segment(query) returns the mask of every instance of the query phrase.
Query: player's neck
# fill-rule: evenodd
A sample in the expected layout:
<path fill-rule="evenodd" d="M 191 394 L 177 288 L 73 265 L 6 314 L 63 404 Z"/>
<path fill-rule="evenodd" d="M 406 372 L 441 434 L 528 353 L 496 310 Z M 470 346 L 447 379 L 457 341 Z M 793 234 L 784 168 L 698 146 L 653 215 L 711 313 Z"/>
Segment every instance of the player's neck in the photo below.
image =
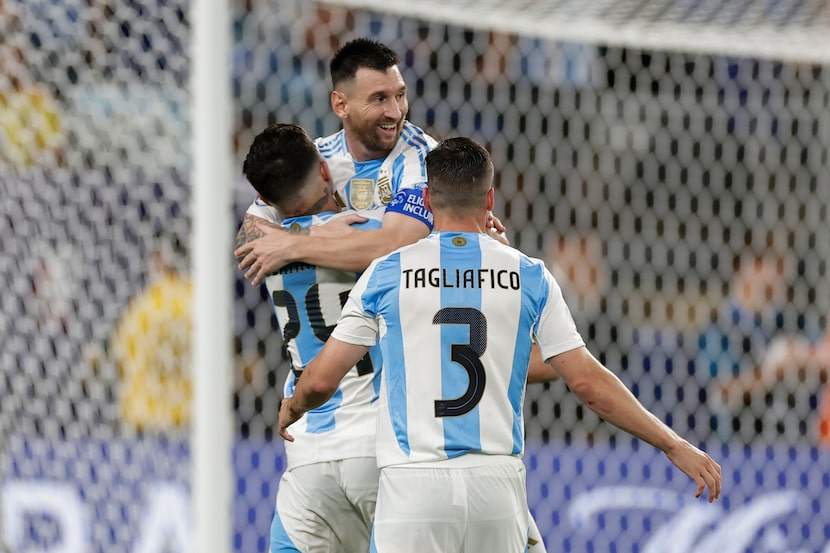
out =
<path fill-rule="evenodd" d="M 440 232 L 461 232 L 486 233 L 486 211 L 483 215 L 475 214 L 467 214 L 463 215 L 447 213 L 434 212 L 434 230 Z"/>
<path fill-rule="evenodd" d="M 347 148 L 352 158 L 357 162 L 367 162 L 382 159 L 391 153 L 391 149 L 387 150 L 369 149 L 356 137 L 346 131 L 345 135 Z"/>

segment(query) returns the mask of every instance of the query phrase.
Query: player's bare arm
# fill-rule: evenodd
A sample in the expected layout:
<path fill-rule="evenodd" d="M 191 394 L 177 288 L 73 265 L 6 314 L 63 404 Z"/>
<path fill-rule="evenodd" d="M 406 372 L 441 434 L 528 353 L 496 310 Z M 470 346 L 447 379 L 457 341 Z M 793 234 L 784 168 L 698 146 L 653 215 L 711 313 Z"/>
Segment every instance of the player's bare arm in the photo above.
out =
<path fill-rule="evenodd" d="M 424 223 L 414 218 L 396 213 L 387 213 L 384 217 L 382 229 L 355 232 L 344 236 L 329 238 L 310 236 L 296 236 L 285 233 L 277 233 L 271 232 L 261 238 L 245 244 L 236 250 L 235 254 L 240 261 L 239 268 L 245 272 L 245 277 L 251 280 L 252 284 L 257 285 L 268 275 L 289 263 L 298 261 L 331 268 L 357 272 L 365 270 L 373 260 L 400 247 L 414 242 L 428 235 L 429 229 Z"/>
<path fill-rule="evenodd" d="M 277 225 L 260 217 L 246 213 L 244 216 L 236 237 L 235 246 L 235 254 L 237 261 L 241 262 L 242 258 L 236 253 L 241 246 L 264 236 L 268 231 L 285 232 Z"/>
<path fill-rule="evenodd" d="M 280 407 L 278 426 L 278 431 L 281 436 L 288 441 L 293 441 L 293 437 L 287 432 L 287 428 L 302 417 L 304 413 L 325 403 L 336 391 L 342 379 L 348 372 L 368 351 L 370 347 L 345 343 L 334 338 L 329 338 L 321 351 L 305 369 L 296 384 L 294 393 L 291 397 L 284 399 Z"/>
<path fill-rule="evenodd" d="M 583 346 L 553 357 L 547 360 L 557 371 L 570 388 L 582 402 L 605 420 L 656 447 L 665 453 L 669 460 L 696 483 L 696 497 L 700 497 L 708 486 L 708 499 L 710 503 L 720 496 L 722 478 L 720 466 L 705 453 L 679 436 L 665 424 L 643 407 L 626 386 Z"/>
<path fill-rule="evenodd" d="M 531 350 L 531 354 L 527 379 L 527 384 L 542 383 L 558 380 L 560 376 L 555 368 L 543 360 L 538 346 L 534 344 Z"/>
<path fill-rule="evenodd" d="M 246 213 L 236 237 L 234 253 L 238 262 L 242 262 L 244 255 L 239 254 L 240 247 L 253 241 L 275 234 L 273 240 L 278 242 L 283 234 L 306 235 L 311 235 L 324 238 L 336 237 L 358 232 L 352 225 L 358 223 L 364 222 L 368 219 L 355 213 L 342 216 L 321 225 L 315 225 L 308 227 L 297 226 L 286 229 L 265 219 Z"/>
<path fill-rule="evenodd" d="M 325 238 L 331 238 L 343 236 L 353 233 L 362 231 L 357 229 L 351 225 L 368 221 L 367 217 L 362 216 L 355 212 L 351 212 L 331 219 L 320 225 L 314 225 L 310 227 L 310 236 Z"/>

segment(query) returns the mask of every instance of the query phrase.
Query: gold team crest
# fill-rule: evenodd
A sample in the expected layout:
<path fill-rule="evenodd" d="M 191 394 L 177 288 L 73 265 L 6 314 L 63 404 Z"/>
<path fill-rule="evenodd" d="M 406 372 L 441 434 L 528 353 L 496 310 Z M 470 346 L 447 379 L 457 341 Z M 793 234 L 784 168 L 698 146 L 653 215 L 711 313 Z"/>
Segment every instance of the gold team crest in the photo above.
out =
<path fill-rule="evenodd" d="M 385 205 L 392 199 L 392 187 L 391 180 L 388 169 L 382 167 L 379 171 L 377 186 L 378 193 L 381 203 Z"/>
<path fill-rule="evenodd" d="M 359 179 L 355 178 L 350 180 L 350 200 L 351 206 L 355 209 L 365 209 L 371 206 L 374 200 L 374 189 L 375 181 L 372 179 Z"/>

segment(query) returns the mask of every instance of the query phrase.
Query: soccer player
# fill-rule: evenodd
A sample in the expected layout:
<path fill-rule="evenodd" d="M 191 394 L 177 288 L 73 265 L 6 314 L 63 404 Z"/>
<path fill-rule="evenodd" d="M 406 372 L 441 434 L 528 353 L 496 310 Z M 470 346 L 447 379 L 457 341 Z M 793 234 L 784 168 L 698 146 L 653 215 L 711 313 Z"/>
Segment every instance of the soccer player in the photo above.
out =
<path fill-rule="evenodd" d="M 331 108 L 342 121 L 343 128 L 333 135 L 315 140 L 330 169 L 336 196 L 343 207 L 354 209 L 386 208 L 382 228 L 367 232 L 356 232 L 334 237 L 324 232 L 330 225 L 293 235 L 267 228 L 265 222 L 276 223 L 280 217 L 278 212 L 260 200 L 250 205 L 238 235 L 235 253 L 241 269 L 254 285 L 261 283 L 265 276 L 290 262 L 301 261 L 316 265 L 355 271 L 363 271 L 373 259 L 426 236 L 432 228 L 432 215 L 424 208 L 421 190 L 426 185 L 426 175 L 422 160 L 437 141 L 406 119 L 408 111 L 407 88 L 398 66 L 399 56 L 387 46 L 366 38 L 358 38 L 345 44 L 330 61 L 330 72 L 332 81 Z M 492 218 L 493 233 L 505 231 L 498 218 Z M 343 219 L 348 224 L 356 219 Z"/>
<path fill-rule="evenodd" d="M 287 467 L 281 477 L 270 537 L 271 553 L 296 552 L 368 552 L 371 524 L 374 511 L 379 473 L 375 457 L 374 446 L 380 367 L 379 352 L 375 350 L 358 360 L 340 384 L 333 398 L 301 418 L 295 430 L 296 441 L 286 445 Z M 264 201 L 284 214 L 283 228 L 307 229 L 337 216 L 341 209 L 335 200 L 328 164 L 322 160 L 312 140 L 300 126 L 277 123 L 255 137 L 243 165 L 243 172 Z M 303 263 L 292 263 L 266 278 L 265 282 L 293 369 L 286 379 L 284 395 L 290 396 L 305 365 L 319 352 L 339 315 L 343 304 L 357 277 L 354 272 L 318 267 Z M 379 216 L 366 211 L 367 219 L 361 227 L 380 228 L 382 210 L 374 210 Z"/>
<path fill-rule="evenodd" d="M 425 158 L 430 187 L 424 191 L 424 203 L 434 214 L 435 231 L 426 238 L 374 261 L 353 288 L 339 321 L 321 352 L 307 367 L 292 396 L 282 401 L 278 431 L 288 442 L 294 439 L 287 428 L 308 410 L 326 401 L 350 367 L 379 341 L 384 359 L 376 453 L 381 474 L 372 538 L 372 552 L 422 551 L 502 553 L 525 551 L 528 527 L 524 467 L 520 459 L 523 449 L 523 397 L 532 342 L 536 341 L 546 362 L 554 367 L 576 395 L 601 417 L 663 451 L 677 467 L 695 481 L 697 498 L 708 488 L 710 502 L 720 495 L 721 470 L 718 464 L 647 411 L 617 377 L 588 352 L 563 299 L 560 288 L 541 260 L 533 259 L 486 236 L 487 216 L 494 202 L 492 162 L 486 150 L 471 139 L 457 138 L 444 141 Z"/>

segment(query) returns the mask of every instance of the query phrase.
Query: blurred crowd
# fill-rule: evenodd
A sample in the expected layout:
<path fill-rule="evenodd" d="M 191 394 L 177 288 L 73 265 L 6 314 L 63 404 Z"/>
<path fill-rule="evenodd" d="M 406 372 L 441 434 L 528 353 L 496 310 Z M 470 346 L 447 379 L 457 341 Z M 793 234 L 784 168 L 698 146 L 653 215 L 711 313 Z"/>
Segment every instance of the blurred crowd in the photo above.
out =
<path fill-rule="evenodd" d="M 481 141 L 493 151 L 505 219 L 519 248 L 544 259 L 559 280 L 586 341 L 654 413 L 686 435 L 705 440 L 819 445 L 830 441 L 830 332 L 824 330 L 825 315 L 808 309 L 827 274 L 807 279 L 804 258 L 814 237 L 797 238 L 804 226 L 777 226 L 724 212 L 711 214 L 719 243 L 707 245 L 704 232 L 676 237 L 691 262 L 686 274 L 664 274 L 660 265 L 650 272 L 635 254 L 650 240 L 663 240 L 653 249 L 670 258 L 675 246 L 663 219 L 685 215 L 658 213 L 661 193 L 698 203 L 697 197 L 649 179 L 672 168 L 642 169 L 647 162 L 633 162 L 626 187 L 610 181 L 638 150 L 646 158 L 662 147 L 640 127 L 604 129 L 610 149 L 620 140 L 625 151 L 612 158 L 575 138 L 608 114 L 603 109 L 615 87 L 627 87 L 633 96 L 652 89 L 662 70 L 650 71 L 644 54 L 576 44 L 563 44 L 495 32 L 463 30 L 453 35 L 447 26 L 391 18 L 314 3 L 241 0 L 233 3 L 233 143 L 239 161 L 258 131 L 274 121 L 296 121 L 316 136 L 335 131 L 338 123 L 328 108 L 327 60 L 342 42 L 359 34 L 374 34 L 400 51 L 412 105 L 410 119 L 437 136 L 464 134 Z M 3 433 L 21 429 L 17 421 L 29 417 L 58 422 L 33 426 L 31 432 L 87 432 L 98 423 L 116 432 L 183 431 L 189 416 L 188 280 L 185 253 L 163 242 L 168 235 L 187 236 L 189 224 L 186 3 L 169 0 L 0 0 L 0 181 L 6 194 L 0 228 L 32 242 L 4 249 L 1 273 L 18 299 L 3 299 L 2 324 L 10 346 L 4 348 L 0 398 Z M 285 362 L 266 296 L 235 275 L 235 404 L 239 436 L 272 436 Z M 608 439 L 559 384 L 529 398 L 528 438 L 580 440 Z M 746 192 L 765 198 L 770 188 L 700 185 L 700 205 L 718 205 Z M 236 190 L 236 216 L 251 201 L 241 181 Z M 720 175 L 731 184 L 746 174 L 743 167 Z M 37 222 L 26 234 L 20 213 Z M 74 400 L 51 402 L 69 389 Z M 573 142 L 568 161 L 559 143 Z M 744 228 L 754 223 L 765 228 L 759 233 Z M 648 82 L 639 89 L 631 73 Z M 648 226 L 661 226 L 650 239 Z"/>

